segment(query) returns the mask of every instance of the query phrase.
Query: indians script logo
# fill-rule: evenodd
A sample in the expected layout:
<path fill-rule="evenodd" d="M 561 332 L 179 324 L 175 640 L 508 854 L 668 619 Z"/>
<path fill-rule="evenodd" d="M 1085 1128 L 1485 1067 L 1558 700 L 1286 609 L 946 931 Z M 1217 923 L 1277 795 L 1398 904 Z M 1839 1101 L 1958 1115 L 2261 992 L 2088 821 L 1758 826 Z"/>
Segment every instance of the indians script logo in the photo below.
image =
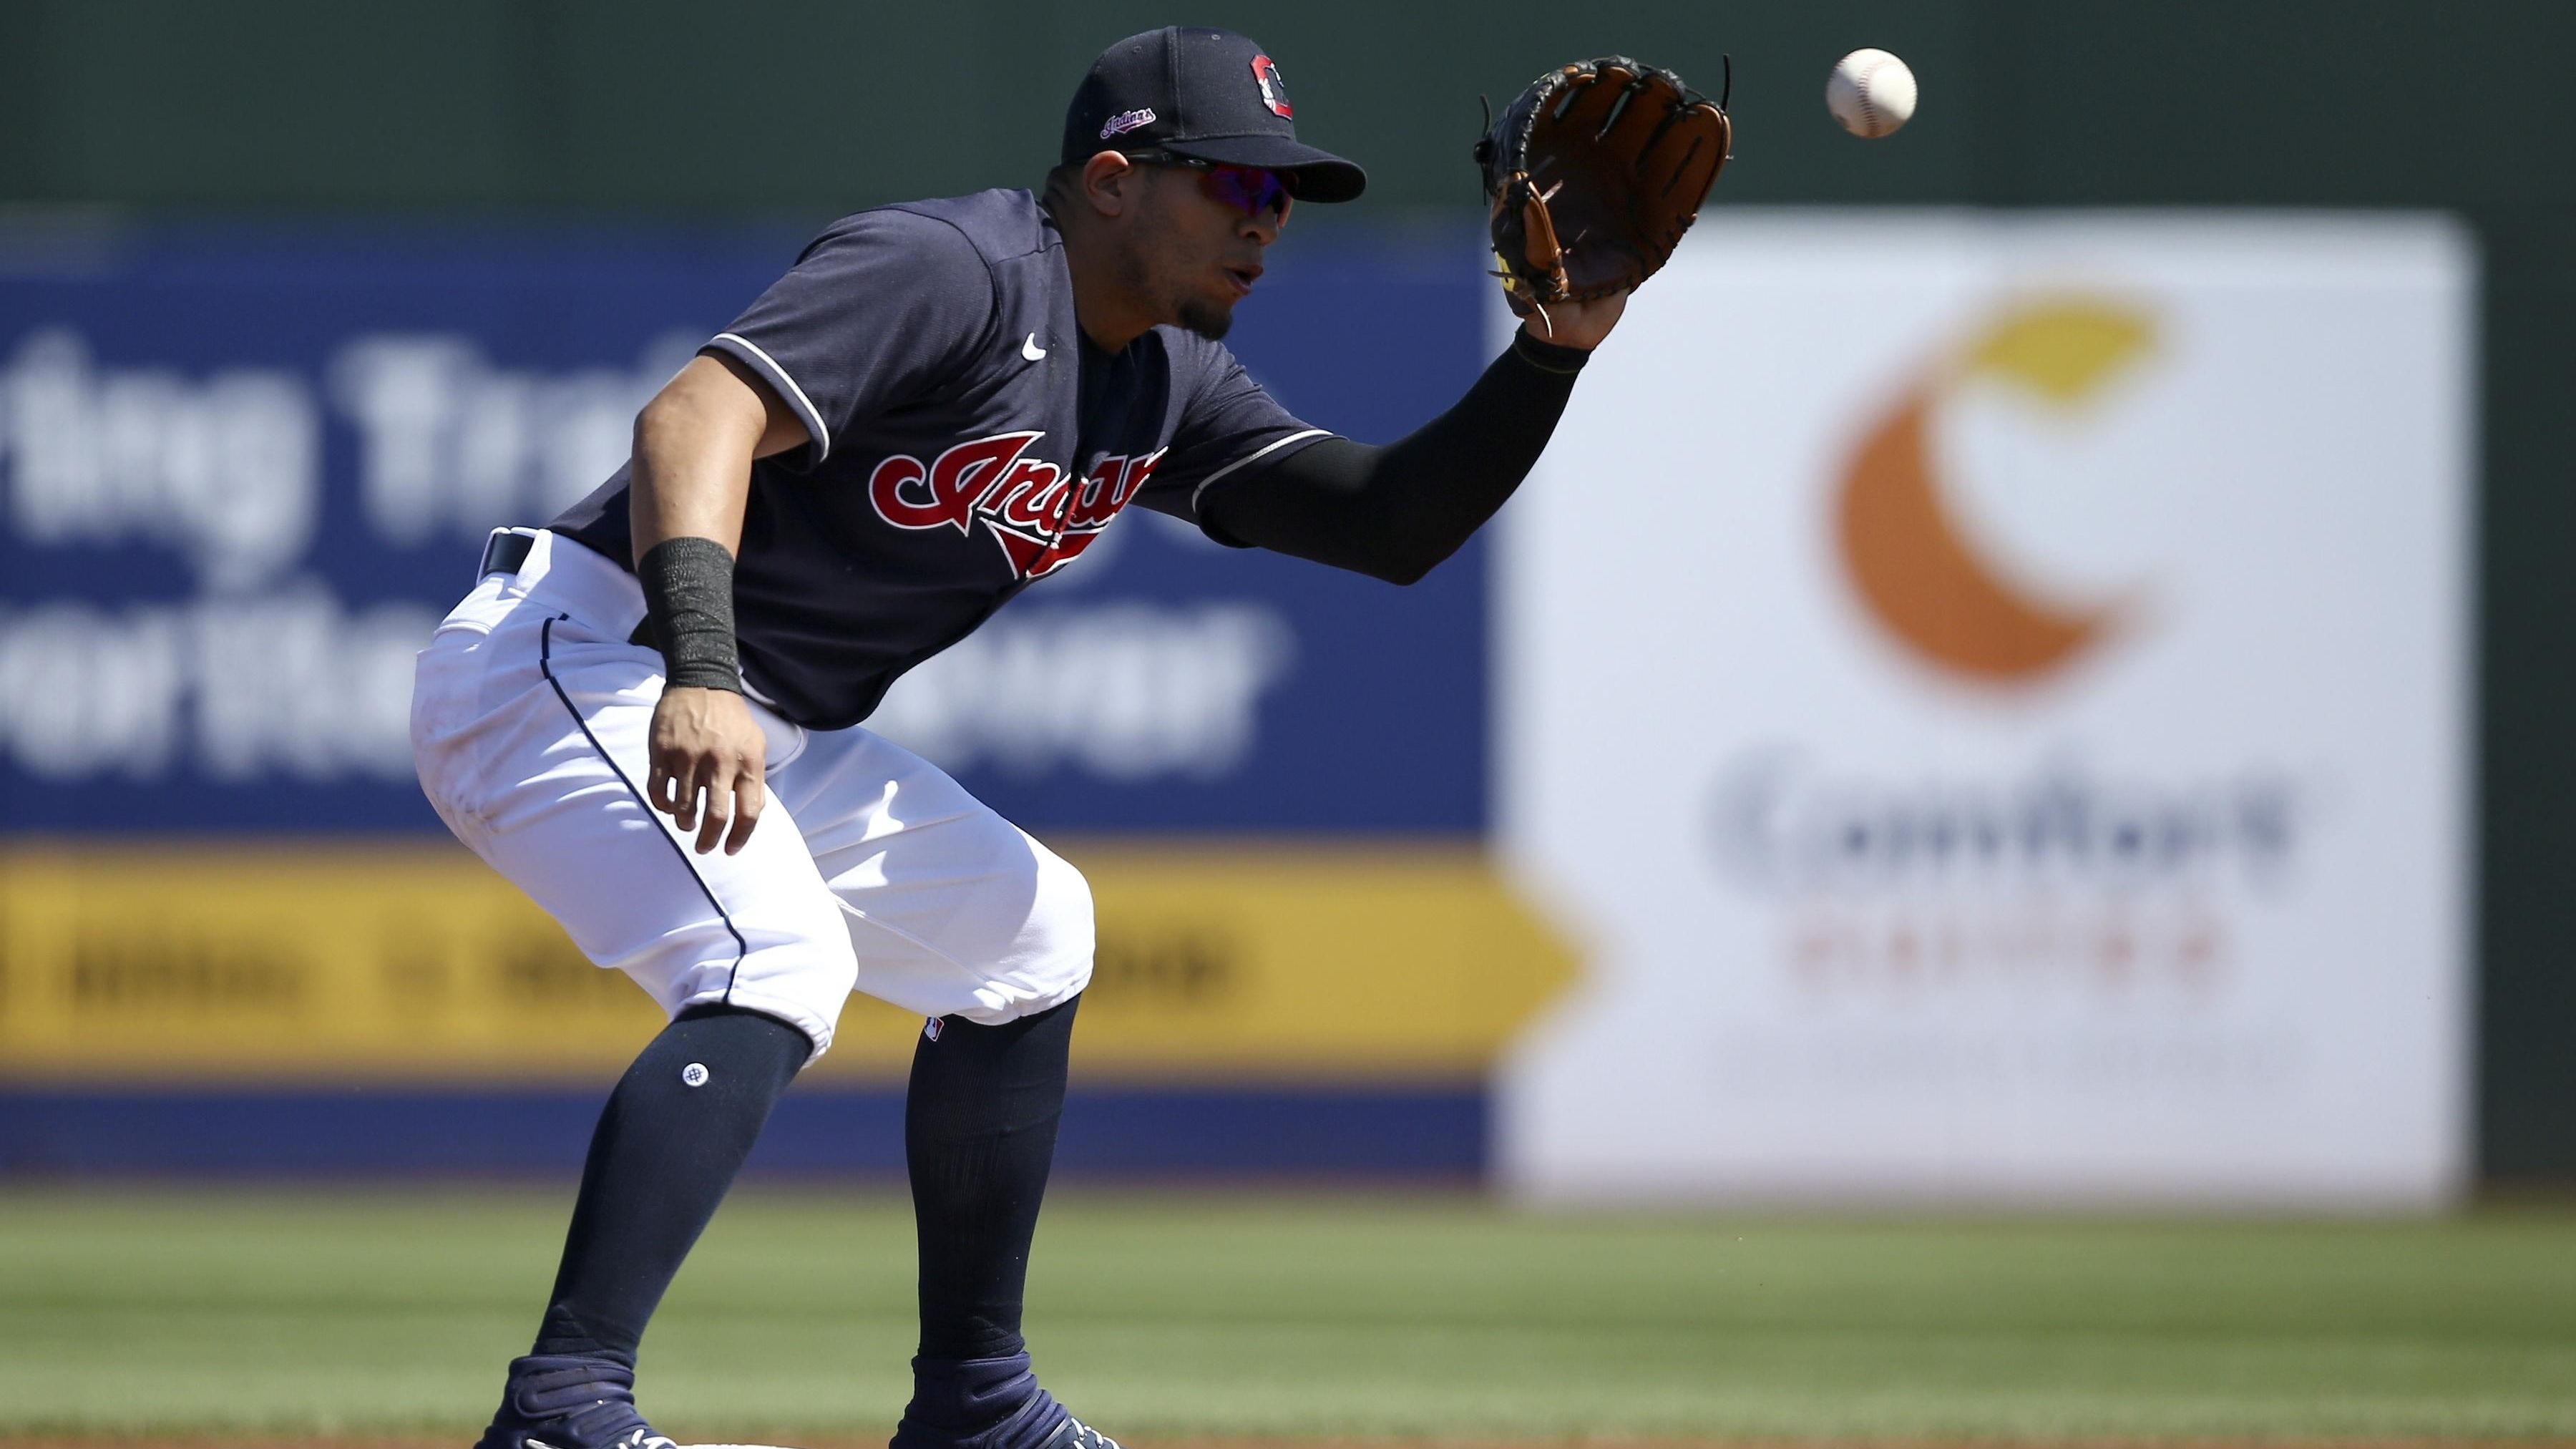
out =
<path fill-rule="evenodd" d="M 1153 124 L 1158 117 L 1152 108 L 1139 108 L 1120 113 L 1109 119 L 1100 130 L 1098 138 L 1103 140 Z"/>
<path fill-rule="evenodd" d="M 1055 571 L 1085 550 L 1107 524 L 1142 488 L 1163 455 L 1160 451 L 1138 458 L 1105 456 L 1080 480 L 1052 462 L 1022 457 L 1042 431 L 1008 433 L 956 444 L 926 466 L 914 456 L 896 455 L 883 460 L 870 474 L 869 497 L 879 516 L 894 527 L 917 530 L 951 527 L 970 535 L 979 520 L 997 540 L 1017 577 L 1031 580 Z"/>
<path fill-rule="evenodd" d="M 1266 55 L 1256 55 L 1250 64 L 1265 106 L 1275 114 L 1283 118 L 1293 118 L 1293 112 L 1283 78 L 1274 61 Z"/>
<path fill-rule="evenodd" d="M 2045 598 L 1976 550 L 1950 506 L 1926 435 L 1938 408 L 1967 381 L 1984 379 L 2022 389 L 2049 407 L 2070 411 L 2095 401 L 2119 371 L 2145 354 L 2153 341 L 2151 322 L 2133 309 L 2101 302 L 2061 299 L 2020 307 L 1998 320 L 1969 346 L 1928 369 L 1866 433 L 1840 478 L 1835 515 L 1836 541 L 1849 578 L 1872 618 L 1921 659 L 1958 678 L 1999 687 L 2035 682 L 2066 667 L 2118 631 L 2124 616 L 2118 601 L 2076 603 Z"/>

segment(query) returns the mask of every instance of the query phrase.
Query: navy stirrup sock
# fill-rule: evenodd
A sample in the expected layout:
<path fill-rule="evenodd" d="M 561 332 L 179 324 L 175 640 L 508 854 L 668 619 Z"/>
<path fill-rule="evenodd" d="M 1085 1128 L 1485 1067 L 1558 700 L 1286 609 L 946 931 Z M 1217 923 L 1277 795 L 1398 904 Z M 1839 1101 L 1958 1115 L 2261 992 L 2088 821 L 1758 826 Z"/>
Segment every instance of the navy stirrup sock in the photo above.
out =
<path fill-rule="evenodd" d="M 921 1354 L 914 1362 L 916 1390 L 896 1444 L 982 1442 L 1005 1449 L 1064 1414 L 1037 1387 L 1020 1333 L 1027 1264 L 1064 1100 L 1076 1000 L 998 1027 L 947 1017 L 918 1043 L 907 1097 L 906 1144 L 920 1255 Z"/>
<path fill-rule="evenodd" d="M 559 1272 L 533 1354 L 600 1358 L 631 1367 L 648 1319 L 728 1189 L 777 1100 L 810 1056 L 811 1043 L 800 1029 L 766 1015 L 718 1006 L 685 1012 L 647 1045 L 609 1097 L 592 1140 Z"/>

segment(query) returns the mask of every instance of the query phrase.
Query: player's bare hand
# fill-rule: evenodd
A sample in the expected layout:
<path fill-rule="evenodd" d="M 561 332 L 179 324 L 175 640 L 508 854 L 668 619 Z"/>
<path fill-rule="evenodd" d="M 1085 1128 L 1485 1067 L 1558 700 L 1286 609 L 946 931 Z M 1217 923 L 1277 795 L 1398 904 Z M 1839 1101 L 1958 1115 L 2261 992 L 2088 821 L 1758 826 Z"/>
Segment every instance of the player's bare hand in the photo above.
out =
<path fill-rule="evenodd" d="M 1594 301 L 1557 303 L 1546 306 L 1544 319 L 1535 312 L 1524 321 L 1524 330 L 1537 340 L 1587 350 L 1597 347 L 1609 334 L 1622 316 L 1629 294 L 1621 292 Z"/>
<path fill-rule="evenodd" d="M 727 854 L 739 853 L 749 838 L 764 805 L 765 738 L 742 696 L 731 691 L 682 687 L 665 689 L 655 710 L 650 728 L 648 799 L 654 809 L 670 815 L 681 831 L 696 831 L 695 850 L 703 855 L 722 843 Z"/>

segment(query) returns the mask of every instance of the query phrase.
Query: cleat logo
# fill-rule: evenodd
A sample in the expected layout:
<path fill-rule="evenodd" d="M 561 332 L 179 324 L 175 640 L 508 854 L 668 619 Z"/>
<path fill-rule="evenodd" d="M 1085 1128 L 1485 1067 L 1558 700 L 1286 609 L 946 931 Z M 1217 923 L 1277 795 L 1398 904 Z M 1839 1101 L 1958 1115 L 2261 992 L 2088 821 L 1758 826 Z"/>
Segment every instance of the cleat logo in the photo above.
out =
<path fill-rule="evenodd" d="M 928 463 L 908 454 L 882 460 L 869 476 L 869 499 L 880 519 L 897 528 L 919 531 L 946 527 L 971 536 L 980 525 L 996 539 L 1017 579 L 1033 579 L 1050 573 L 1076 558 L 1143 487 L 1163 455 L 1160 451 L 1136 459 L 1106 454 L 1078 481 L 1056 463 L 1024 456 L 1043 432 L 1009 432 L 956 444 Z"/>

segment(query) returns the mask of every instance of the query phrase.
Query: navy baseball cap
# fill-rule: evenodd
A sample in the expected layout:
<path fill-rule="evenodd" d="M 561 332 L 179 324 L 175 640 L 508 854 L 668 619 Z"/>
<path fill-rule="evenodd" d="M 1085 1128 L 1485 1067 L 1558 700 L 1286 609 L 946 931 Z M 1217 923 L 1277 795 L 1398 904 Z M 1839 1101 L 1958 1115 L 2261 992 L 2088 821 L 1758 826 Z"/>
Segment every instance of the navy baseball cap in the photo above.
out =
<path fill-rule="evenodd" d="M 1281 174 L 1298 200 L 1346 202 L 1360 196 L 1367 178 L 1359 165 L 1297 140 L 1287 88 L 1278 66 L 1252 39 L 1229 31 L 1196 27 L 1167 27 L 1118 41 L 1101 54 L 1077 90 L 1068 111 L 1061 160 L 1077 166 L 1102 150 L 1160 150 L 1199 160 L 1265 168 Z"/>

